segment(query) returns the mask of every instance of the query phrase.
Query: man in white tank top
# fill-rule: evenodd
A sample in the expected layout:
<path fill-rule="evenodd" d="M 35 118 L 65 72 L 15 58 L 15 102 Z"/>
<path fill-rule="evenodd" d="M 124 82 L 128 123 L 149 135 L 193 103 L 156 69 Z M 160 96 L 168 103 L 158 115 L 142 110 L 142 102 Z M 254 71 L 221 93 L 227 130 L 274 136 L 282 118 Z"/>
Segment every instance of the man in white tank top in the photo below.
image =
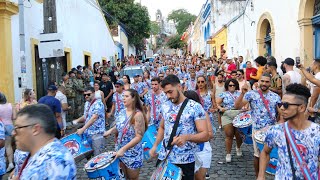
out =
<path fill-rule="evenodd" d="M 295 63 L 293 59 L 291 58 L 286 58 L 284 62 L 283 61 L 285 70 L 286 68 L 286 73 L 284 75 L 282 79 L 283 79 L 283 90 L 283 94 L 285 94 L 285 90 L 288 85 L 290 84 L 297 83 L 301 83 L 301 76 L 298 72 L 294 71 L 293 67 Z"/>

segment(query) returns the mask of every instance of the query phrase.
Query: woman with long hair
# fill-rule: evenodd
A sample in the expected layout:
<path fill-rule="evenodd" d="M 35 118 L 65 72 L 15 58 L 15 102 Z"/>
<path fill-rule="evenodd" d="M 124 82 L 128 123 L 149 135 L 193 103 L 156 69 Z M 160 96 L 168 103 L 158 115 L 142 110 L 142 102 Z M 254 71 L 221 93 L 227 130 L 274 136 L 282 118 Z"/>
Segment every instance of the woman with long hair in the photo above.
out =
<path fill-rule="evenodd" d="M 214 122 L 214 113 L 215 113 L 217 109 L 215 99 L 215 89 L 208 90 L 208 82 L 204 75 L 201 75 L 197 77 L 196 91 L 200 98 L 200 101 L 205 111 L 208 112 L 213 130 L 214 131 L 215 131 Z"/>
<path fill-rule="evenodd" d="M 209 168 L 210 168 L 212 155 L 212 150 L 209 140 L 208 142 L 202 143 L 199 144 L 199 147 L 200 151 L 196 152 L 196 154 L 200 159 L 202 162 L 202 163 L 201 167 L 195 166 L 195 180 L 203 180 L 206 178 L 206 174 Z M 194 91 L 190 90 L 186 91 L 185 90 L 184 94 L 187 98 L 191 99 L 201 104 L 201 99 L 198 94 Z M 213 134 L 211 122 L 208 113 L 206 113 L 207 128 L 208 130 L 210 140 L 211 139 L 213 138 Z"/>
<path fill-rule="evenodd" d="M 125 107 L 119 114 L 116 118 L 116 126 L 110 129 L 104 133 L 104 137 L 108 137 L 112 134 L 118 134 L 116 144 L 116 158 L 120 157 L 120 166 L 124 173 L 126 178 L 132 180 L 139 180 L 139 173 L 143 163 L 143 150 L 141 141 L 144 134 L 148 126 L 148 124 L 142 104 L 141 104 L 139 95 L 137 91 L 132 89 L 129 89 L 124 92 L 123 100 Z"/>
<path fill-rule="evenodd" d="M 150 73 L 147 69 L 145 72 L 144 70 L 143 77 L 143 81 L 147 87 L 149 91 L 152 89 L 151 81 L 150 74 Z"/>
<path fill-rule="evenodd" d="M 19 103 L 17 104 L 16 109 L 18 111 L 28 105 L 37 104 L 36 97 L 33 89 L 25 89 L 23 93 L 23 97 Z"/>
<path fill-rule="evenodd" d="M 185 65 L 181 65 L 180 72 L 178 72 L 178 76 L 180 80 L 185 80 L 189 78 L 189 73 L 188 73 Z"/>
<path fill-rule="evenodd" d="M 100 83 L 102 79 L 101 71 L 99 67 L 96 71 L 96 73 L 94 75 L 95 82 L 96 82 Z"/>
<path fill-rule="evenodd" d="M 242 140 L 239 133 L 232 123 L 234 118 L 242 111 L 235 109 L 235 101 L 240 95 L 239 88 L 239 84 L 237 80 L 233 79 L 228 79 L 225 83 L 225 92 L 220 93 L 220 94 L 216 101 L 218 106 L 219 112 L 224 113 L 221 117 L 221 122 L 223 129 L 225 133 L 226 159 L 226 162 L 231 162 L 231 152 L 233 140 L 233 137 L 236 136 L 236 142 L 237 146 L 236 151 L 237 156 L 242 156 L 242 152 L 240 148 L 242 143 Z"/>
<path fill-rule="evenodd" d="M 0 121 L 3 123 L 5 132 L 5 151 L 8 158 L 8 167 L 6 172 L 7 172 L 11 171 L 14 167 L 13 161 L 13 157 L 12 138 L 12 132 L 14 128 L 13 123 L 13 119 L 14 121 L 16 117 L 16 113 L 15 109 L 12 104 L 7 102 L 6 96 L 2 93 L 0 93 Z"/>
<path fill-rule="evenodd" d="M 124 90 L 126 90 L 130 89 L 131 85 L 130 78 L 128 75 L 124 75 L 122 78 L 122 79 L 124 83 Z"/>
<path fill-rule="evenodd" d="M 94 83 L 95 97 L 97 99 L 101 99 L 103 103 L 105 108 L 107 108 L 105 100 L 105 97 L 103 91 L 100 90 L 100 86 L 98 82 L 96 82 Z"/>

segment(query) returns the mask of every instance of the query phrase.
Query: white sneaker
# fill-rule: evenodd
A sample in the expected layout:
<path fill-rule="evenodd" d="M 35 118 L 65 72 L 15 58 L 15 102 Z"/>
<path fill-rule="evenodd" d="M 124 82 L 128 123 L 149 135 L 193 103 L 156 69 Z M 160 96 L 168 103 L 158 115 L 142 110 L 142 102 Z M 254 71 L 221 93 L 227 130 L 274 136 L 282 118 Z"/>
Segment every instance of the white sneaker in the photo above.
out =
<path fill-rule="evenodd" d="M 242 156 L 242 153 L 241 148 L 236 148 L 236 152 L 237 156 Z"/>
<path fill-rule="evenodd" d="M 227 154 L 226 157 L 226 161 L 227 163 L 231 162 L 231 154 Z"/>
<path fill-rule="evenodd" d="M 7 173 L 11 171 L 14 167 L 13 163 L 10 163 L 8 166 L 7 170 L 6 171 Z"/>

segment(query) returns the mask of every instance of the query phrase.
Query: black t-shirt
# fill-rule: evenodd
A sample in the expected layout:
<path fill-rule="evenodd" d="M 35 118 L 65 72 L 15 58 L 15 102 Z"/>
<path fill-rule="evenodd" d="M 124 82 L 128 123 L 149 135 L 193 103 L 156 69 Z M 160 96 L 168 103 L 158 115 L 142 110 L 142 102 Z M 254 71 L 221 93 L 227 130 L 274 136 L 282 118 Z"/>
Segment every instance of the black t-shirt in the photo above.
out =
<path fill-rule="evenodd" d="M 111 91 L 113 90 L 113 86 L 111 82 L 109 81 L 105 82 L 100 82 L 100 90 L 103 91 L 105 97 L 107 97 L 110 92 Z M 106 102 L 107 103 L 113 102 L 112 101 L 112 96 L 110 96 Z"/>
<path fill-rule="evenodd" d="M 115 83 L 116 83 L 117 80 L 115 74 L 114 76 L 114 71 L 110 71 L 112 72 L 109 72 L 109 76 L 110 76 L 112 82 Z"/>

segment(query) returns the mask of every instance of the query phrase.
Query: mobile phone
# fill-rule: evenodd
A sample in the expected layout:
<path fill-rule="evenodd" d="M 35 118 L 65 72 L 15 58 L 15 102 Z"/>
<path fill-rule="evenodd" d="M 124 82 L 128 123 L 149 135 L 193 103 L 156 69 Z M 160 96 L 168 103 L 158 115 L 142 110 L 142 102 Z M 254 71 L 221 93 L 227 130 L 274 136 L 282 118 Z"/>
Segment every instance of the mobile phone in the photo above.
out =
<path fill-rule="evenodd" d="M 296 67 L 299 68 L 300 66 L 300 57 L 296 57 Z"/>

